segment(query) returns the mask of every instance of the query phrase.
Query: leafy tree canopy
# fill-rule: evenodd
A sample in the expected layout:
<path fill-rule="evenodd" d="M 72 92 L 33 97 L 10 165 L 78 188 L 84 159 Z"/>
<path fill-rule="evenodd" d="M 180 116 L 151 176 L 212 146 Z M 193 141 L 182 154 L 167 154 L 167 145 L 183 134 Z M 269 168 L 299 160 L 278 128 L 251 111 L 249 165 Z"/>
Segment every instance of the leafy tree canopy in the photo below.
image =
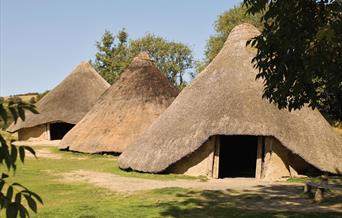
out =
<path fill-rule="evenodd" d="M 306 104 L 311 107 L 320 109 L 328 118 L 342 121 L 342 16 L 342 0 L 303 0 L 299 1 L 295 0 L 245 0 L 244 5 L 248 7 L 248 14 L 252 14 L 263 12 L 262 21 L 263 28 L 260 36 L 254 38 L 249 43 L 257 49 L 257 54 L 253 61 L 259 73 L 256 77 L 265 80 L 264 96 L 271 102 L 277 104 L 279 108 L 299 109 Z"/>
<path fill-rule="evenodd" d="M 123 71 L 137 54 L 142 51 L 147 51 L 161 71 L 165 73 L 168 79 L 174 84 L 179 87 L 185 86 L 184 76 L 193 66 L 193 58 L 191 49 L 187 45 L 177 42 L 169 41 L 161 37 L 156 36 L 152 34 L 147 34 L 140 38 L 128 41 L 128 34 L 123 30 L 116 35 L 114 35 L 108 31 L 105 32 L 101 40 L 96 43 L 98 50 L 94 62 L 92 63 L 96 70 L 111 84 L 118 79 L 120 75 Z"/>
<path fill-rule="evenodd" d="M 101 40 L 96 42 L 96 46 L 98 50 L 95 56 L 95 60 L 93 64 L 94 67 L 100 74 L 105 80 L 111 84 L 116 81 L 124 69 L 128 66 L 130 57 L 128 53 L 128 47 L 127 42 L 128 34 L 123 29 L 115 36 L 110 32 L 106 30 Z"/>
<path fill-rule="evenodd" d="M 141 38 L 134 40 L 130 41 L 130 52 L 133 58 L 135 56 L 142 51 L 147 51 L 158 67 L 162 71 L 160 72 L 166 73 L 167 78 L 174 84 L 177 86 L 183 87 L 186 84 L 184 80 L 184 75 L 193 65 L 193 58 L 191 49 L 187 46 L 179 42 L 168 41 L 161 37 L 156 36 L 151 34 L 147 34 L 147 35 Z"/>

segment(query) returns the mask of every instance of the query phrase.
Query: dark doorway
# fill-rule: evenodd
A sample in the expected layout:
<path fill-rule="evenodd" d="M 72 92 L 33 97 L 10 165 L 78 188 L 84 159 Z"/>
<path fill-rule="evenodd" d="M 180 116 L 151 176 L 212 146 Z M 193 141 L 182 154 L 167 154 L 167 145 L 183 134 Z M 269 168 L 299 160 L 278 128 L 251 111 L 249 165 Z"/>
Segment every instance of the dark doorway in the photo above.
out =
<path fill-rule="evenodd" d="M 53 140 L 57 140 L 62 139 L 67 132 L 71 130 L 74 126 L 74 124 L 64 123 L 51 123 L 50 126 L 50 139 Z"/>
<path fill-rule="evenodd" d="M 257 154 L 257 146 L 258 140 L 257 136 L 220 136 L 220 144 L 219 167 L 219 178 L 232 177 L 255 177 L 256 164 Z"/>

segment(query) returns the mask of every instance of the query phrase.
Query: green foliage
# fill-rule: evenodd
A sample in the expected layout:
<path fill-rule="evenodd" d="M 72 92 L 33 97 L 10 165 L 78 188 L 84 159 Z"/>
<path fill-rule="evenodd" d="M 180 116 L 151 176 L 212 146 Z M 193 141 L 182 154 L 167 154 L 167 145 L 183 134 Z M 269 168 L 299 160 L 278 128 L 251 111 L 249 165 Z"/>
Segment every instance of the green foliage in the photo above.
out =
<path fill-rule="evenodd" d="M 23 94 L 11 96 L 7 97 L 9 98 L 0 97 L 0 104 L 2 104 L 2 107 L 4 111 L 8 110 L 9 111 L 11 110 L 8 108 L 13 108 L 15 104 L 16 105 L 17 105 L 24 110 L 30 108 L 30 104 L 32 104 L 32 101 L 35 100 L 35 97 L 27 98 L 25 97 L 32 95 L 36 93 L 26 93 L 28 94 Z M 0 129 L 6 129 L 13 121 L 14 123 L 14 118 L 12 115 L 12 113 L 7 113 L 9 114 L 5 114 L 2 116 L 6 116 L 6 122 L 2 119 L 0 119 Z M 20 112 L 22 113 L 23 111 L 21 110 Z"/>
<path fill-rule="evenodd" d="M 7 100 L 7 102 L 12 103 L 16 103 L 23 102 L 22 98 L 17 95 L 13 95 L 15 96 L 10 96 Z M 4 100 L 3 102 L 5 102 Z"/>
<path fill-rule="evenodd" d="M 302 178 L 304 177 L 298 178 L 294 177 L 286 180 L 287 182 L 292 183 L 307 183 L 305 182 L 310 181 L 316 183 L 320 183 L 321 181 L 321 177 L 311 177 L 307 178 L 307 177 Z M 342 177 L 334 176 L 328 178 L 330 179 L 328 180 L 329 184 L 342 184 Z"/>
<path fill-rule="evenodd" d="M 330 119 L 338 120 L 342 120 L 342 34 L 342 0 L 304 0 L 300 1 L 292 0 L 285 1 L 275 0 L 245 0 L 244 3 L 248 8 L 250 14 L 265 12 L 262 18 L 263 29 L 261 35 L 248 42 L 257 49 L 257 54 L 253 61 L 259 73 L 256 77 L 265 80 L 264 95 L 271 102 L 277 104 L 279 108 L 287 108 L 290 110 L 302 108 L 306 104 L 313 108 L 317 108 Z"/>
<path fill-rule="evenodd" d="M 95 69 L 100 73 L 103 78 L 111 84 L 116 81 L 124 70 L 138 53 L 146 50 L 162 72 L 166 73 L 167 78 L 173 83 L 178 86 L 185 86 L 184 75 L 193 65 L 193 58 L 191 49 L 187 46 L 178 42 L 168 41 L 161 37 L 150 34 L 148 34 L 138 39 L 132 40 L 128 43 L 128 34 L 123 30 L 116 35 L 114 35 L 108 31 L 105 32 L 101 40 L 96 43 L 98 51 L 94 62 L 91 62 Z"/>
<path fill-rule="evenodd" d="M 2 134 L 0 136 L 0 165 L 6 166 L 0 169 L 2 169 L 0 180 L 0 210 L 5 209 L 6 213 L 6 217 L 10 218 L 19 216 L 22 217 L 28 217 L 29 215 L 28 211 L 25 206 L 24 201 L 25 200 L 27 205 L 32 211 L 37 212 L 37 202 L 43 203 L 41 198 L 35 193 L 31 191 L 24 186 L 16 182 L 11 183 L 7 182 L 9 175 L 5 173 L 3 169 L 7 169 L 9 173 L 12 169 L 15 173 L 17 166 L 16 164 L 18 157 L 22 163 L 24 163 L 25 157 L 25 151 L 27 151 L 34 155 L 35 155 L 35 151 L 31 147 L 25 146 L 18 146 L 13 145 L 4 138 Z M 19 118 L 25 121 L 25 110 L 28 110 L 34 113 L 38 113 L 35 108 L 35 106 L 25 102 L 22 102 L 20 98 L 9 99 L 8 105 L 5 108 L 3 100 L 0 103 L 0 117 L 3 123 L 7 123 L 9 113 L 14 120 L 15 123 Z"/>
<path fill-rule="evenodd" d="M 255 26 L 261 30 L 262 26 L 260 21 L 261 13 L 251 14 L 247 14 L 247 8 L 242 5 L 239 5 L 221 14 L 215 22 L 214 27 L 216 34 L 209 37 L 206 47 L 205 52 L 205 60 L 198 65 L 197 71 L 199 70 L 203 70 L 216 56 L 218 54 L 232 29 L 236 26 L 243 23 L 249 23 Z"/>
<path fill-rule="evenodd" d="M 178 42 L 168 41 L 161 37 L 156 36 L 151 34 L 147 34 L 147 35 L 139 39 L 133 40 L 130 43 L 130 52 L 133 58 L 135 56 L 142 51 L 147 51 L 158 67 L 162 71 L 160 72 L 166 73 L 167 78 L 175 85 L 180 87 L 185 86 L 184 75 L 188 69 L 192 68 L 193 64 L 193 58 L 191 49 L 187 46 L 183 44 Z"/>
<path fill-rule="evenodd" d="M 111 84 L 119 78 L 124 69 L 128 66 L 129 62 L 129 58 L 127 42 L 128 35 L 123 28 L 118 34 L 114 36 L 111 32 L 105 31 L 101 41 L 96 42 L 96 46 L 98 50 L 96 54 L 95 60 L 93 64 L 94 67 L 107 82 Z"/>

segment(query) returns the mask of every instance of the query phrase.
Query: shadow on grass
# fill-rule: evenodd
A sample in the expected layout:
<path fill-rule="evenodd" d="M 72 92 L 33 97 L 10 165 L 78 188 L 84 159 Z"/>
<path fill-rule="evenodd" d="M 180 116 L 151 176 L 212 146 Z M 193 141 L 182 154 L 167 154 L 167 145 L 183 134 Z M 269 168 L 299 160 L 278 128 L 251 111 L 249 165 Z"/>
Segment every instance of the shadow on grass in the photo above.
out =
<path fill-rule="evenodd" d="M 239 191 L 227 189 L 226 191 L 190 191 L 184 189 L 175 193 L 175 201 L 159 203 L 157 206 L 162 208 L 160 215 L 163 217 L 278 217 L 297 217 L 342 217 L 342 213 L 337 212 L 337 209 L 342 210 L 342 194 L 328 193 L 327 199 L 324 203 L 318 204 L 313 203 L 312 198 L 302 193 L 304 187 L 292 185 L 273 185 L 269 186 L 259 186 L 257 191 L 253 191 L 247 190 Z"/>

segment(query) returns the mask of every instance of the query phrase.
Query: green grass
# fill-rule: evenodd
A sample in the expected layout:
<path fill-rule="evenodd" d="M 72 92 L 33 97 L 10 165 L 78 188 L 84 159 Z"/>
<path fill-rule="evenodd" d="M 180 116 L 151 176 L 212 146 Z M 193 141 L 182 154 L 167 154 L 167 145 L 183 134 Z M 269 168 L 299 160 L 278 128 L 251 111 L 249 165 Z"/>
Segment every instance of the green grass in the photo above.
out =
<path fill-rule="evenodd" d="M 63 156 L 65 161 L 63 163 L 58 169 L 60 171 L 64 171 L 69 165 L 73 165 L 73 169 L 79 169 L 90 170 L 100 172 L 106 172 L 111 173 L 122 176 L 129 177 L 134 177 L 147 179 L 166 180 L 186 179 L 190 180 L 203 179 L 202 177 L 196 177 L 177 174 L 155 174 L 141 173 L 133 171 L 124 171 L 119 168 L 117 162 L 117 157 L 109 155 L 102 155 L 98 154 L 92 155 L 85 154 L 73 152 L 60 152 Z M 55 153 L 58 152 L 57 148 L 48 148 Z M 52 162 L 56 162 L 56 160 L 49 160 Z M 66 170 L 70 172 L 70 169 Z M 98 166 L 101 165 L 101 167 Z"/>
<path fill-rule="evenodd" d="M 21 170 L 28 169 L 32 171 L 36 171 L 37 169 L 41 171 L 52 171 L 57 174 L 68 172 L 76 170 L 86 170 L 91 171 L 112 173 L 120 176 L 142 178 L 146 179 L 163 180 L 174 180 L 179 179 L 194 180 L 198 180 L 205 181 L 204 177 L 196 177 L 178 174 L 155 174 L 141 173 L 133 171 L 124 171 L 119 168 L 117 162 L 118 157 L 110 155 L 104 155 L 96 154 L 92 155 L 74 152 L 63 152 L 54 147 L 41 145 L 32 147 L 37 150 L 42 149 L 46 149 L 50 150 L 54 154 L 62 156 L 62 160 L 56 159 L 39 158 L 35 161 L 30 160 L 18 170 L 18 175 Z"/>
<path fill-rule="evenodd" d="M 311 182 L 319 183 L 321 182 L 321 178 L 319 177 L 313 177 L 311 178 L 290 178 L 286 181 L 292 183 L 304 183 L 308 181 L 313 181 Z M 335 177 L 332 176 L 331 178 L 330 176 L 328 180 L 329 184 L 342 184 L 342 177 Z"/>
<path fill-rule="evenodd" d="M 32 97 L 37 98 L 38 95 L 36 94 L 29 94 L 27 95 L 23 94 L 25 95 L 15 95 L 18 97 L 22 99 L 22 100 L 27 102 L 30 101 L 30 100 Z M 7 101 L 10 96 L 3 96 L 4 100 Z"/>
<path fill-rule="evenodd" d="M 85 170 L 101 172 L 106 172 L 124 176 L 163 180 L 186 179 L 194 180 L 199 178 L 179 175 L 155 175 L 121 171 L 117 166 L 117 157 L 97 155 L 90 155 L 67 152 L 61 152 L 54 148 L 41 146 L 34 149 L 49 149 L 57 155 L 62 155 L 62 159 L 54 159 L 40 158 L 36 160 L 33 158 L 27 158 L 24 165 L 19 163 L 16 175 L 10 179 L 20 183 L 40 194 L 44 201 L 44 205 L 39 207 L 38 214 L 31 213 L 32 217 L 49 218 L 61 217 L 65 218 L 72 217 L 81 217 L 85 218 L 102 217 L 217 217 L 275 217 L 280 218 L 291 217 L 338 217 L 342 214 L 332 213 L 303 213 L 266 211 L 259 209 L 244 207 L 256 202 L 267 199 L 266 195 L 245 194 L 237 196 L 235 192 L 207 191 L 193 190 L 173 187 L 132 193 L 117 193 L 109 191 L 107 189 L 83 182 L 64 182 L 61 178 L 59 174 L 76 170 Z M 4 216 L 2 211 L 0 217 Z M 268 201 L 272 202 L 273 198 Z"/>

